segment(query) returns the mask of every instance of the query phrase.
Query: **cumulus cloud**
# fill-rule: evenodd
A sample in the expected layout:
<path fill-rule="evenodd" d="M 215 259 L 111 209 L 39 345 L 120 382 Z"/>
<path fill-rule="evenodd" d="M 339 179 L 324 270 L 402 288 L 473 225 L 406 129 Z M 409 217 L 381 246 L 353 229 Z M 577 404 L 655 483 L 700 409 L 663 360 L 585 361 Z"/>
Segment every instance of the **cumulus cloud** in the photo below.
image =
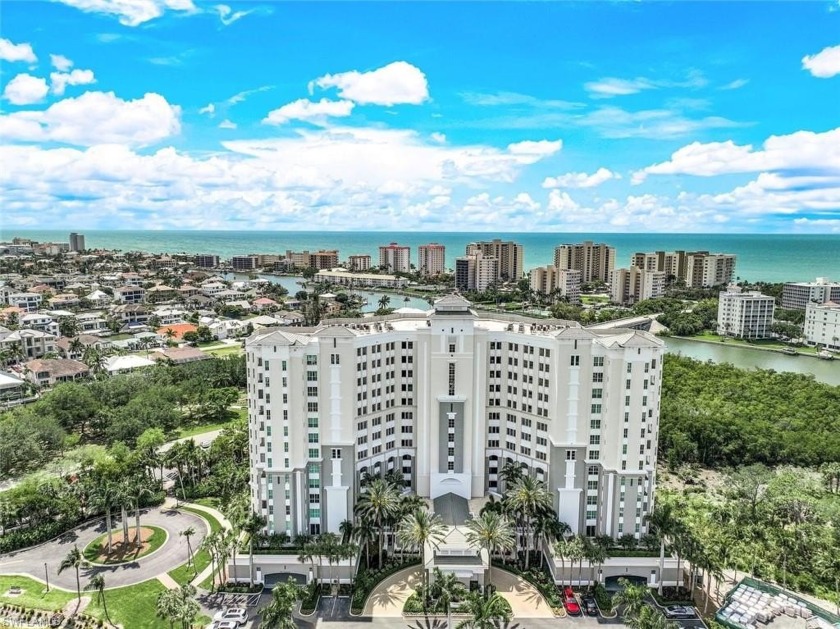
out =
<path fill-rule="evenodd" d="M 116 17 L 120 23 L 126 26 L 134 27 L 160 17 L 168 10 L 186 13 L 194 13 L 199 12 L 192 0 L 58 0 L 58 1 L 88 13 L 96 13 Z"/>
<path fill-rule="evenodd" d="M 582 173 L 568 173 L 555 177 L 546 177 L 542 184 L 542 188 L 590 188 L 595 187 L 611 179 L 619 178 L 619 175 L 607 169 L 602 167 L 592 174 Z"/>
<path fill-rule="evenodd" d="M 37 58 L 30 44 L 26 43 L 14 44 L 8 39 L 4 38 L 0 38 L 0 60 L 11 62 L 18 62 L 35 63 Z"/>
<path fill-rule="evenodd" d="M 807 70 L 814 76 L 820 78 L 830 78 L 840 74 L 840 45 L 831 47 L 827 47 L 815 55 L 806 55 L 802 60 L 803 69 Z"/>
<path fill-rule="evenodd" d="M 218 127 L 224 129 L 235 129 L 237 128 L 237 124 L 233 122 L 228 119 L 226 119 L 219 123 Z"/>
<path fill-rule="evenodd" d="M 54 72 L 50 74 L 51 88 L 54 94 L 59 95 L 63 95 L 67 85 L 83 85 L 95 83 L 94 72 L 90 70 L 74 69 L 69 72 Z"/>
<path fill-rule="evenodd" d="M 294 120 L 300 120 L 319 124 L 323 124 L 329 117 L 345 117 L 350 115 L 354 107 L 354 103 L 350 101 L 332 101 L 325 99 L 315 102 L 304 99 L 299 99 L 269 112 L 262 122 L 271 125 L 282 125 Z"/>
<path fill-rule="evenodd" d="M 223 25 L 227 26 L 235 22 L 253 12 L 253 10 L 247 10 L 233 11 L 229 5 L 220 4 L 213 7 L 217 13 Z"/>
<path fill-rule="evenodd" d="M 366 72 L 352 71 L 335 74 L 327 74 L 310 83 L 310 93 L 317 87 L 322 89 L 337 88 L 339 97 L 360 104 L 372 104 L 388 106 L 399 104 L 420 104 L 429 99 L 428 84 L 425 74 L 418 68 L 404 61 L 397 61 L 380 68 Z"/>
<path fill-rule="evenodd" d="M 199 110 L 199 114 L 206 114 L 212 117 L 215 113 L 216 108 L 214 103 L 210 103 Z"/>
<path fill-rule="evenodd" d="M 16 76 L 8 82 L 4 90 L 4 97 L 11 103 L 15 105 L 27 105 L 36 103 L 42 101 L 47 94 L 48 90 L 46 79 L 23 73 Z"/>
<path fill-rule="evenodd" d="M 508 151 L 515 155 L 527 155 L 543 157 L 553 155 L 562 149 L 562 140 L 551 141 L 547 140 L 541 140 L 539 141 L 525 141 L 514 143 L 508 145 Z"/>
<path fill-rule="evenodd" d="M 73 61 L 66 57 L 62 55 L 50 54 L 51 64 L 54 68 L 60 72 L 66 72 L 70 70 L 74 65 Z"/>
<path fill-rule="evenodd" d="M 630 79 L 624 79 L 609 77 L 594 81 L 585 83 L 584 87 L 590 94 L 594 98 L 610 98 L 616 96 L 635 94 L 648 89 L 653 89 L 655 86 L 650 80 L 642 78 Z"/>
<path fill-rule="evenodd" d="M 59 101 L 42 111 L 21 111 L 0 117 L 0 138 L 7 141 L 30 142 L 57 142 L 85 146 L 103 143 L 120 143 L 139 146 L 151 144 L 180 132 L 180 108 L 169 104 L 162 95 L 147 92 L 141 99 L 126 101 L 115 96 L 113 92 L 87 92 L 80 96 Z"/>
<path fill-rule="evenodd" d="M 724 174 L 792 170 L 831 171 L 840 176 L 840 127 L 822 133 L 807 131 L 800 131 L 786 135 L 769 137 L 757 151 L 752 145 L 738 145 L 731 141 L 707 143 L 694 142 L 674 152 L 669 161 L 651 165 L 633 174 L 633 183 L 641 183 L 649 175 L 690 175 L 706 177 Z"/>

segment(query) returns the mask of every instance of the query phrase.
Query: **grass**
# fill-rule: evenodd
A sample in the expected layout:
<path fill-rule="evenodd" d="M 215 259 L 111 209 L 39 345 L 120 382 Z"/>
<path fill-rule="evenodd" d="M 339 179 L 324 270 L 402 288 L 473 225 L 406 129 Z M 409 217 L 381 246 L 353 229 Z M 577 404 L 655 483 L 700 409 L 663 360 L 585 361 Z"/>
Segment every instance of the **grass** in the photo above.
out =
<path fill-rule="evenodd" d="M 185 563 L 167 574 L 180 584 L 188 583 L 204 570 L 211 562 L 210 554 L 205 549 L 199 549 L 194 555 L 195 569 Z M 222 530 L 222 526 L 218 519 L 211 515 L 203 511 L 185 506 L 181 506 L 180 509 L 190 512 L 204 519 L 209 525 L 212 533 Z M 212 498 L 205 498 L 195 501 L 208 507 L 217 508 L 217 505 L 212 503 L 218 499 Z"/>
<path fill-rule="evenodd" d="M 759 339 L 748 341 L 743 339 L 731 337 L 723 337 L 711 331 L 704 331 L 703 333 L 688 337 L 677 337 L 686 340 L 693 340 L 754 349 L 769 350 L 781 350 L 791 346 L 786 343 L 771 339 Z M 802 354 L 815 355 L 818 351 L 813 347 L 803 346 L 801 347 L 795 347 L 796 351 Z"/>
<path fill-rule="evenodd" d="M 222 525 L 216 517 L 204 511 L 192 508 L 183 504 L 180 509 L 193 513 L 206 520 L 209 524 L 212 532 L 216 532 L 222 529 Z M 214 497 L 207 497 L 194 500 L 195 503 L 203 506 L 215 509 L 219 509 L 219 499 Z"/>
<path fill-rule="evenodd" d="M 216 357 L 221 357 L 233 355 L 238 355 L 243 354 L 244 350 L 241 346 L 238 345 L 234 346 L 228 346 L 216 349 L 204 350 L 207 353 Z"/>
<path fill-rule="evenodd" d="M 139 549 L 132 546 L 125 553 L 119 552 L 116 557 L 108 559 L 106 555 L 107 541 L 107 533 L 102 534 L 87 545 L 83 552 L 84 557 L 88 562 L 112 565 L 130 562 L 143 557 L 157 550 L 166 542 L 167 534 L 165 530 L 156 526 L 141 525 L 141 529 L 152 529 L 152 534 L 144 544 Z M 129 540 L 133 540 L 136 531 L 133 527 L 129 527 Z M 114 529 L 111 533 L 122 535 L 122 529 Z"/>
<path fill-rule="evenodd" d="M 44 584 L 28 577 L 18 576 L 0 576 L 0 602 L 36 609 L 53 611 L 62 609 L 66 603 L 76 597 L 74 593 L 61 590 L 53 589 L 47 592 Z M 22 587 L 23 593 L 18 596 L 8 596 L 7 592 L 11 586 Z"/>
<path fill-rule="evenodd" d="M 223 422 L 219 422 L 206 424 L 201 424 L 179 429 L 177 439 L 191 437 L 222 429 L 230 425 L 232 418 Z"/>
<path fill-rule="evenodd" d="M 606 295 L 581 295 L 580 297 L 582 304 L 596 304 L 609 303 L 610 297 Z"/>

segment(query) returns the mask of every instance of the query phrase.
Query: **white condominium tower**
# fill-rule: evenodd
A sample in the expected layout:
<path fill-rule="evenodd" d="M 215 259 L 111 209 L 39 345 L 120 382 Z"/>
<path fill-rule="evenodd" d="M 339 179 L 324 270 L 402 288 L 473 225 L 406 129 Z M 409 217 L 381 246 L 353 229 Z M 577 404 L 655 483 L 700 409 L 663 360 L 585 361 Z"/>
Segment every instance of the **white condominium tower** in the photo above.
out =
<path fill-rule="evenodd" d="M 420 274 L 424 276 L 436 276 L 445 272 L 445 246 L 437 243 L 423 245 L 418 246 L 418 263 L 417 268 Z"/>
<path fill-rule="evenodd" d="M 479 241 L 468 244 L 466 248 L 466 255 L 468 256 L 480 253 L 486 258 L 494 258 L 498 261 L 497 276 L 496 280 L 505 281 L 517 281 L 523 276 L 524 254 L 523 245 L 512 241 L 503 241 L 499 239 L 494 239 L 490 241 Z"/>
<path fill-rule="evenodd" d="M 615 264 L 615 248 L 606 244 L 589 241 L 575 244 L 564 244 L 555 248 L 554 266 L 559 270 L 571 269 L 581 271 L 581 282 L 589 283 L 597 280 L 608 283 Z"/>
<path fill-rule="evenodd" d="M 428 314 L 397 314 L 367 319 L 326 321 L 314 328 L 278 328 L 260 331 L 246 342 L 250 455 L 250 485 L 254 510 L 266 516 L 268 532 L 307 533 L 337 532 L 341 521 L 352 518 L 362 474 L 399 473 L 407 489 L 432 499 L 452 493 L 466 499 L 504 492 L 498 473 L 508 460 L 548 483 L 558 517 L 576 533 L 638 536 L 646 532 L 645 515 L 652 509 L 664 343 L 646 332 L 620 329 L 591 331 L 573 322 L 531 319 L 501 314 L 476 314 L 467 300 L 453 294 L 438 300 Z"/>
<path fill-rule="evenodd" d="M 402 246 L 396 243 L 391 243 L 388 245 L 379 247 L 379 265 L 381 269 L 387 272 L 398 272 L 409 273 L 411 269 L 410 258 L 410 247 L 406 246 Z"/>

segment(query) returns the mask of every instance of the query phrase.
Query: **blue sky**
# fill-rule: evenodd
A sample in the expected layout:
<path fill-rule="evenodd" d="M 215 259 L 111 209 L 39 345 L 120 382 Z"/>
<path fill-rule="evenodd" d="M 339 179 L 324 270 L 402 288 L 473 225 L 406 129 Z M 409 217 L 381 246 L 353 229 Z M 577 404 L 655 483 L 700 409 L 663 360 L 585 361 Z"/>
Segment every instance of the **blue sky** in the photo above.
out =
<path fill-rule="evenodd" d="M 132 229 L 387 229 L 622 232 L 840 232 L 840 2 L 568 2 L 512 3 L 201 2 L 197 0 L 59 0 L 57 2 L 3 2 L 0 36 L 0 199 L 3 228 Z"/>

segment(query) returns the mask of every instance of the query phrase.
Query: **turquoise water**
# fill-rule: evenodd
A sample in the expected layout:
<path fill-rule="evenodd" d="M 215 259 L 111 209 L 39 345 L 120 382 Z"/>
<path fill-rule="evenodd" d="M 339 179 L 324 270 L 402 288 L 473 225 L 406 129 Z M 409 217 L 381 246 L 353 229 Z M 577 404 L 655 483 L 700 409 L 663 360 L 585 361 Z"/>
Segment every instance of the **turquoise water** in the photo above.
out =
<path fill-rule="evenodd" d="M 252 253 L 278 254 L 290 250 L 338 249 L 341 260 L 352 254 L 371 254 L 375 265 L 378 260 L 378 246 L 394 241 L 412 247 L 412 260 L 416 263 L 417 245 L 436 242 L 446 245 L 446 267 L 453 268 L 455 257 L 463 254 L 466 244 L 475 240 L 498 238 L 516 240 L 524 245 L 525 269 L 552 263 L 554 247 L 559 244 L 587 240 L 609 243 L 617 248 L 617 265 L 627 267 L 632 253 L 637 251 L 672 250 L 710 250 L 737 254 L 736 276 L 746 280 L 783 281 L 806 281 L 819 277 L 840 278 L 840 235 L 686 234 L 594 234 L 531 233 L 337 232 L 155 231 L 86 231 L 86 246 L 128 251 L 206 253 L 224 257 Z M 18 236 L 42 240 L 68 241 L 68 231 L 32 231 L 0 229 L 0 241 Z"/>

